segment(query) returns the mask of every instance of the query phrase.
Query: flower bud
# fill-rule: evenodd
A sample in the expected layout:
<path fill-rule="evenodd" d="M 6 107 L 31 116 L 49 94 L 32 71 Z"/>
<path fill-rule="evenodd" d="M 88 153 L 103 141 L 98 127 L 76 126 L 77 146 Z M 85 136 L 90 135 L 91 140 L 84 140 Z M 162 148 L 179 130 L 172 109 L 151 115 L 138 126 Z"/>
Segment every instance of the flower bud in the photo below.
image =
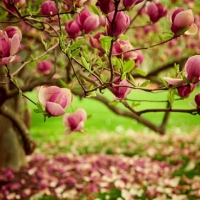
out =
<path fill-rule="evenodd" d="M 21 32 L 17 27 L 13 27 L 13 29 L 18 30 L 14 33 L 9 32 L 10 27 L 8 27 L 0 31 L 0 66 L 6 65 L 7 64 L 15 59 L 15 55 L 19 50 L 21 38 Z M 7 33 L 8 30 L 8 35 Z"/>
<path fill-rule="evenodd" d="M 38 62 L 37 67 L 37 71 L 42 74 L 47 75 L 51 72 L 52 67 L 52 63 L 49 61 L 45 60 L 45 61 Z"/>
<path fill-rule="evenodd" d="M 196 25 L 195 23 L 194 25 L 194 18 L 192 10 L 188 9 L 190 10 L 183 11 L 185 10 L 182 8 L 175 8 L 168 12 L 168 18 L 172 25 L 171 24 L 171 29 L 174 34 L 184 34 L 178 32 L 186 28 L 185 32 L 184 33 L 188 35 L 195 35 L 197 33 L 198 29 Z"/>
<path fill-rule="evenodd" d="M 197 55 L 190 57 L 187 61 L 185 65 L 185 70 L 187 74 L 187 78 L 190 82 L 195 84 L 199 82 L 200 78 L 200 55 Z"/>
<path fill-rule="evenodd" d="M 129 26 L 130 24 L 130 20 L 129 16 L 125 13 L 121 11 L 119 12 L 117 12 L 114 22 L 111 21 L 113 21 L 114 13 L 115 12 L 110 13 L 108 16 L 108 20 L 107 31 L 108 35 L 118 37 L 119 35 L 124 33 Z"/>
<path fill-rule="evenodd" d="M 147 13 L 149 16 L 150 20 L 154 23 L 158 21 L 160 21 L 158 20 L 167 14 L 167 9 L 163 7 L 164 6 L 160 3 L 155 3 L 153 2 L 149 4 L 147 8 Z"/>
<path fill-rule="evenodd" d="M 86 34 L 97 29 L 98 28 L 100 24 L 99 20 L 99 16 L 93 14 L 88 11 L 89 10 L 83 9 L 80 14 L 77 14 L 76 17 L 76 21 L 80 28 L 80 30 L 85 32 Z"/>
<path fill-rule="evenodd" d="M 145 0 L 123 0 L 123 4 L 125 8 L 129 10 L 134 6 L 139 3 L 143 2 Z"/>
<path fill-rule="evenodd" d="M 81 32 L 80 28 L 76 21 L 72 20 L 70 21 L 68 21 L 65 26 L 65 29 L 69 36 L 73 38 L 80 34 Z"/>
<path fill-rule="evenodd" d="M 41 13 L 44 15 L 50 16 L 51 15 L 57 14 L 57 10 L 56 5 L 54 1 L 46 1 L 42 3 L 40 9 L 41 7 Z"/>
<path fill-rule="evenodd" d="M 96 6 L 98 6 L 103 13 L 107 14 L 113 11 L 114 11 L 115 7 L 115 5 L 114 1 L 110 0 L 98 0 L 96 4 Z"/>
<path fill-rule="evenodd" d="M 200 93 L 196 95 L 195 96 L 195 100 L 197 107 L 200 107 Z"/>
<path fill-rule="evenodd" d="M 66 133 L 68 134 L 72 132 L 81 132 L 83 130 L 84 126 L 84 124 L 87 118 L 87 114 L 84 109 L 77 109 L 74 113 L 70 114 L 65 114 L 63 118 L 63 123 L 66 128 L 67 128 Z"/>
<path fill-rule="evenodd" d="M 131 88 L 128 87 L 129 85 L 128 81 L 126 80 L 121 81 L 120 78 L 121 77 L 116 77 L 113 82 L 113 84 L 114 84 L 118 87 L 111 87 L 109 88 L 112 93 L 119 99 L 123 99 L 131 92 Z"/>
<path fill-rule="evenodd" d="M 71 105 L 72 101 L 72 95 L 70 90 L 66 88 L 60 88 L 56 86 L 52 86 L 45 88 L 46 87 L 41 87 L 38 94 L 38 99 L 41 104 L 45 107 L 50 116 L 60 116 L 64 114 L 65 113 L 65 109 L 69 107 Z"/>
<path fill-rule="evenodd" d="M 26 0 L 13 0 L 13 2 L 16 6 L 19 10 L 20 9 L 23 8 L 26 2 Z M 3 2 L 6 7 L 6 8 L 15 13 L 16 11 L 14 7 L 10 2 L 10 0 L 3 0 Z"/>

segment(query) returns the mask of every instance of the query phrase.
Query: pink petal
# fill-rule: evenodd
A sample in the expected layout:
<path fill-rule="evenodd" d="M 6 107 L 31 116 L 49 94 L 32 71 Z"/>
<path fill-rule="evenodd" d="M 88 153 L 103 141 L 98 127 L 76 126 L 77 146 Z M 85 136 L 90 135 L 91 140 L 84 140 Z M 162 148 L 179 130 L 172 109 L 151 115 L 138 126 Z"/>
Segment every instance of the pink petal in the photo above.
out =
<path fill-rule="evenodd" d="M 60 116 L 64 114 L 65 114 L 65 110 L 58 104 L 51 102 L 47 102 L 46 104 L 46 108 L 49 113 L 53 116 Z"/>
<path fill-rule="evenodd" d="M 193 14 L 191 10 L 188 10 L 180 12 L 175 16 L 174 22 L 174 25 L 178 27 L 183 28 L 189 26 L 194 22 L 194 18 Z"/>
<path fill-rule="evenodd" d="M 16 34 L 11 38 L 11 42 L 10 55 L 12 55 L 16 54 L 20 46 L 20 39 L 18 34 Z"/>
<path fill-rule="evenodd" d="M 172 78 L 168 77 L 162 77 L 167 83 L 171 85 L 175 85 L 180 83 L 184 81 L 181 79 Z"/>
<path fill-rule="evenodd" d="M 68 108 L 71 104 L 73 100 L 73 98 L 72 94 L 70 90 L 66 88 L 61 88 L 61 93 L 66 96 L 67 100 L 67 104 L 65 108 Z"/>

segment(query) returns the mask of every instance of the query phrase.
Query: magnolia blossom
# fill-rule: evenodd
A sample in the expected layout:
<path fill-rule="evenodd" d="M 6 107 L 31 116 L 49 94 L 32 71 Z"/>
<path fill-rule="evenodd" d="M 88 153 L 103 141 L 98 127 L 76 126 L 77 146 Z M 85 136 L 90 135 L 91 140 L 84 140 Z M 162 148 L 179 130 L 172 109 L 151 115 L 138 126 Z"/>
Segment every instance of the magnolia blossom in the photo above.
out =
<path fill-rule="evenodd" d="M 14 7 L 11 3 L 10 0 L 3 0 L 3 2 L 7 9 L 8 9 L 13 12 L 17 12 L 16 11 Z M 26 0 L 13 0 L 13 1 L 17 7 L 19 9 L 23 8 L 26 2 Z"/>
<path fill-rule="evenodd" d="M 90 36 L 89 39 L 91 45 L 95 48 L 99 49 L 100 51 L 104 51 L 102 47 L 101 48 L 100 40 L 100 36 L 103 35 L 105 36 L 107 34 L 104 32 L 99 32 L 93 36 Z"/>
<path fill-rule="evenodd" d="M 52 66 L 52 65 L 51 61 L 49 61 L 45 60 L 45 61 L 38 62 L 37 65 L 37 71 L 42 74 L 47 75 L 51 72 Z"/>
<path fill-rule="evenodd" d="M 150 20 L 154 23 L 156 22 L 161 18 L 167 14 L 167 8 L 164 8 L 162 4 L 160 3 L 156 3 L 152 2 L 148 5 L 147 9 L 147 13 L 149 16 Z"/>
<path fill-rule="evenodd" d="M 67 22 L 65 26 L 65 29 L 69 36 L 74 38 L 75 37 L 81 33 L 80 27 L 79 26 L 75 20 L 71 20 Z"/>
<path fill-rule="evenodd" d="M 197 107 L 200 107 L 200 93 L 194 96 L 196 97 L 194 99 Z"/>
<path fill-rule="evenodd" d="M 191 57 L 187 60 L 187 61 L 185 65 L 185 72 L 186 70 L 188 80 L 192 83 L 196 83 L 195 84 L 199 82 L 200 78 L 200 55 L 196 55 Z"/>
<path fill-rule="evenodd" d="M 97 29 L 98 28 L 100 24 L 99 20 L 99 16 L 96 15 L 89 12 L 88 10 L 84 9 L 83 9 L 80 14 L 77 14 L 76 17 L 76 21 L 79 26 L 80 30 L 85 32 L 86 34 Z"/>
<path fill-rule="evenodd" d="M 113 12 L 108 15 L 108 20 L 107 31 L 108 35 L 114 36 L 117 37 L 121 34 L 123 34 L 130 25 L 130 19 L 128 15 L 124 12 L 120 11 L 121 12 L 117 12 L 114 22 L 113 23 L 114 12 Z"/>
<path fill-rule="evenodd" d="M 113 84 L 117 86 L 118 87 L 111 87 L 109 88 L 112 93 L 119 99 L 123 99 L 126 98 L 127 95 L 131 92 L 131 88 L 128 87 L 129 85 L 128 81 L 126 80 L 121 81 L 120 78 L 121 77 L 116 77 L 113 82 Z"/>
<path fill-rule="evenodd" d="M 129 40 L 122 40 L 118 39 L 113 45 L 112 54 L 115 55 L 120 58 L 123 57 L 124 60 L 128 60 L 131 59 L 135 61 L 135 67 L 137 67 L 142 63 L 144 58 L 142 52 L 139 50 L 134 50 L 132 49 L 135 49 L 134 48 L 130 42 Z M 129 50 L 132 50 L 132 51 Z"/>
<path fill-rule="evenodd" d="M 0 30 L 0 66 L 6 65 L 7 64 L 15 59 L 15 55 L 18 51 L 20 46 L 20 44 L 22 37 L 21 31 L 16 27 L 12 26 L 8 27 L 4 28 L 6 29 Z"/>
<path fill-rule="evenodd" d="M 126 9 L 130 9 L 135 5 L 144 1 L 145 0 L 123 0 L 123 4 Z"/>
<path fill-rule="evenodd" d="M 41 104 L 45 107 L 47 112 L 52 116 L 60 116 L 64 114 L 65 113 L 65 109 L 69 107 L 71 105 L 72 101 L 72 95 L 70 90 L 66 88 L 60 88 L 56 86 L 44 87 L 42 86 L 39 91 L 38 95 L 38 99 Z"/>
<path fill-rule="evenodd" d="M 86 114 L 85 110 L 81 109 L 77 109 L 74 113 L 70 114 L 65 114 L 63 118 L 63 123 L 66 128 L 67 128 L 66 133 L 68 134 L 72 132 L 81 132 L 83 130 L 85 121 L 86 121 L 87 117 L 87 112 Z"/>
<path fill-rule="evenodd" d="M 98 6 L 103 13 L 107 14 L 113 11 L 114 11 L 115 7 L 115 5 L 114 1 L 110 0 L 97 0 L 96 6 Z"/>
<path fill-rule="evenodd" d="M 57 14 L 57 10 L 56 5 L 54 1 L 44 1 L 41 5 L 41 13 L 44 15 L 52 15 Z"/>
<path fill-rule="evenodd" d="M 194 88 L 195 90 L 196 84 L 193 84 L 191 85 L 184 82 L 183 79 L 175 78 L 163 77 L 163 78 L 169 85 L 174 86 L 172 85 L 177 85 L 177 90 L 179 95 L 183 98 L 188 98 L 191 92 L 193 92 Z"/>
<path fill-rule="evenodd" d="M 175 8 L 170 11 L 169 11 L 168 15 L 168 19 L 172 25 L 171 24 L 171 29 L 174 34 L 176 34 L 181 30 L 185 28 L 189 28 L 183 32 L 188 35 L 195 35 L 197 33 L 198 29 L 196 25 L 195 23 L 194 25 L 194 18 L 193 13 L 191 9 L 187 10 L 185 10 L 182 8 Z"/>

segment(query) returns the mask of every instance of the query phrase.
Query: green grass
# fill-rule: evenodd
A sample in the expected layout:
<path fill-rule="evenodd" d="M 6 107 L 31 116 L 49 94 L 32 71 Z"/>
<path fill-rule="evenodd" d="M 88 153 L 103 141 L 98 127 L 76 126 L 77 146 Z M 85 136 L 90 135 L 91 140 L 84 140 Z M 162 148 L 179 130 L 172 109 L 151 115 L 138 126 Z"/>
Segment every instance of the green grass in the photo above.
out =
<path fill-rule="evenodd" d="M 85 125 L 85 129 L 88 134 L 92 134 L 98 132 L 111 132 L 122 133 L 129 129 L 130 129 L 136 132 L 141 131 L 147 130 L 144 126 L 135 121 L 131 119 L 119 116 L 111 112 L 106 106 L 101 103 L 89 98 L 81 99 L 75 97 L 72 107 L 66 111 L 71 112 L 78 108 L 84 108 L 91 117 L 87 121 Z M 65 129 L 62 123 L 62 117 L 56 117 L 48 118 L 46 122 L 44 122 L 43 115 L 32 112 L 32 122 L 31 131 L 34 136 L 39 137 L 47 137 L 50 139 L 52 139 L 58 135 L 63 134 Z M 184 132 L 190 132 L 194 127 L 199 125 L 199 116 L 194 116 L 190 114 L 182 113 L 171 113 L 170 119 L 167 127 L 169 131 L 179 128 Z M 167 96 L 166 92 L 155 94 L 135 90 L 127 98 L 139 100 L 141 99 L 156 100 L 166 100 Z M 188 102 L 193 101 L 195 93 L 200 92 L 199 88 L 198 91 L 191 94 L 190 98 L 185 100 L 177 101 L 173 104 L 173 108 L 177 108 L 192 109 L 192 105 L 191 107 Z M 142 104 L 136 107 L 136 110 L 151 108 L 164 108 L 166 103 L 155 103 L 143 102 Z M 163 113 L 147 113 L 142 116 L 148 119 L 157 124 L 161 124 Z M 37 101 L 37 96 L 36 92 L 28 93 L 28 96 Z M 106 96 L 111 100 L 113 99 L 113 95 L 106 91 Z M 32 104 L 31 108 L 35 108 Z M 117 106 L 121 107 L 121 105 L 117 105 Z"/>

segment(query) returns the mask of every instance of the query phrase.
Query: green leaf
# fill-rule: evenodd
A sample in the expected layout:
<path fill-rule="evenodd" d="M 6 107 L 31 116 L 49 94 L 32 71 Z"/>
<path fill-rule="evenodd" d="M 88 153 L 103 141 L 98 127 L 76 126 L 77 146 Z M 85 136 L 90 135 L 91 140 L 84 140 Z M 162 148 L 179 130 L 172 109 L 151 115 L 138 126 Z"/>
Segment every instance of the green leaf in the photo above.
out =
<path fill-rule="evenodd" d="M 38 102 L 37 101 L 36 105 L 38 109 L 38 110 L 43 112 L 43 108 L 41 104 Z"/>
<path fill-rule="evenodd" d="M 91 10 L 92 8 L 93 13 L 99 16 L 100 15 L 99 11 L 96 6 L 95 6 L 91 4 L 90 3 Z"/>
<path fill-rule="evenodd" d="M 42 57 L 38 59 L 38 61 L 42 61 L 47 60 L 48 56 L 49 55 L 46 55 L 42 56 Z"/>
<path fill-rule="evenodd" d="M 132 83 L 135 85 L 135 81 L 134 77 L 130 74 L 129 73 L 129 77 Z"/>
<path fill-rule="evenodd" d="M 37 113 L 41 113 L 41 111 L 37 109 L 33 109 L 34 112 Z"/>
<path fill-rule="evenodd" d="M 77 49 L 71 53 L 70 57 L 75 57 L 80 53 L 80 49 L 81 48 Z"/>
<path fill-rule="evenodd" d="M 178 36 L 184 34 L 189 28 L 189 26 L 186 27 L 178 31 L 175 35 Z"/>
<path fill-rule="evenodd" d="M 135 69 L 134 71 L 135 71 L 142 76 L 144 76 L 144 78 L 147 74 L 148 73 L 144 71 L 139 69 Z"/>
<path fill-rule="evenodd" d="M 125 63 L 123 66 L 123 73 L 127 73 L 131 71 L 134 67 L 135 66 L 135 62 L 133 60 L 129 60 L 126 62 Z"/>
<path fill-rule="evenodd" d="M 167 88 L 169 87 L 168 83 L 161 77 L 158 78 L 161 83 Z"/>
<path fill-rule="evenodd" d="M 100 38 L 100 42 L 103 49 L 107 52 L 110 50 L 111 42 L 113 38 L 109 36 L 107 36 L 101 35 Z"/>
<path fill-rule="evenodd" d="M 132 107 L 135 107 L 140 105 L 140 102 L 133 101 L 132 103 Z"/>
<path fill-rule="evenodd" d="M 150 82 L 150 80 L 147 80 L 143 82 L 140 86 L 140 87 L 144 87 L 148 85 Z"/>
<path fill-rule="evenodd" d="M 117 67 L 117 68 L 122 69 L 122 60 L 118 58 L 115 59 L 115 63 Z"/>
<path fill-rule="evenodd" d="M 174 100 L 174 95 L 175 97 L 174 92 L 174 90 L 169 90 L 168 93 L 167 97 L 169 102 L 171 103 L 169 104 L 173 104 Z"/>
<path fill-rule="evenodd" d="M 59 84 L 60 84 L 62 88 L 68 88 L 68 86 L 66 82 L 61 79 L 59 79 Z"/>
<path fill-rule="evenodd" d="M 121 77 L 121 80 L 125 80 L 126 78 L 126 73 L 123 73 Z"/>
<path fill-rule="evenodd" d="M 183 81 L 188 84 L 191 82 L 185 77 L 187 76 L 182 76 Z"/>
<path fill-rule="evenodd" d="M 119 100 L 115 100 L 108 103 L 111 105 L 116 106 L 118 105 L 120 101 Z"/>
<path fill-rule="evenodd" d="M 84 57 L 82 55 L 81 60 L 81 62 L 84 67 L 88 70 L 90 71 L 90 69 L 89 65 Z"/>
<path fill-rule="evenodd" d="M 78 48 L 83 44 L 83 40 L 77 40 L 76 42 L 71 45 L 68 49 L 68 51 L 70 51 L 74 50 Z"/>

